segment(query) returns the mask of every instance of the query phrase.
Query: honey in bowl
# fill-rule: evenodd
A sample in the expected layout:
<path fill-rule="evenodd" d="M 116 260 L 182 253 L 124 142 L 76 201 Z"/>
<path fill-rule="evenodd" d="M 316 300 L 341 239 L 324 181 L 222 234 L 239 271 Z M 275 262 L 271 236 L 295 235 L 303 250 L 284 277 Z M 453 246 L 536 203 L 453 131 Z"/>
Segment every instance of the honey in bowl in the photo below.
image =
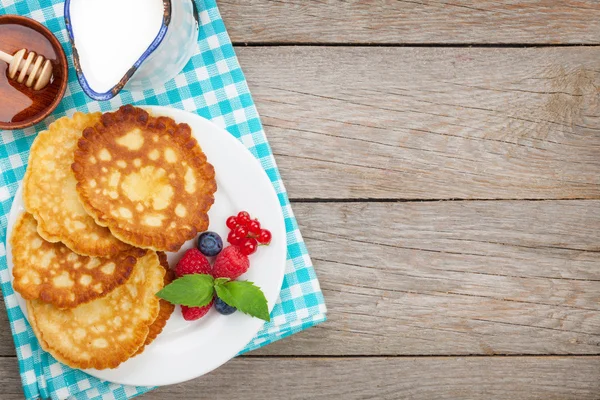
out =
<path fill-rule="evenodd" d="M 0 16 L 0 49 L 7 53 L 12 54 L 24 48 L 29 52 L 34 52 L 51 61 L 53 68 L 51 81 L 46 87 L 40 90 L 35 90 L 8 77 L 8 64 L 0 61 L 0 129 L 16 129 L 25 127 L 35 124 L 47 116 L 58 104 L 66 88 L 67 76 L 66 59 L 58 41 L 40 24 L 28 18 L 10 15 Z"/>

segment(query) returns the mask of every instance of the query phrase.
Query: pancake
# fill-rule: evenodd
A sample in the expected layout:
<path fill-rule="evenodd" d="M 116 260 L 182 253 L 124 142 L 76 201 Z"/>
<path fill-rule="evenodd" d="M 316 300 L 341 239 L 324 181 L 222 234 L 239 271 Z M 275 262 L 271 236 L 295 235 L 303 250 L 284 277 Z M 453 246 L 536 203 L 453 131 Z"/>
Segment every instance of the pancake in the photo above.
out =
<path fill-rule="evenodd" d="M 142 353 L 147 345 L 153 342 L 162 331 L 176 306 L 163 299 L 160 299 L 160 308 L 159 313 L 156 319 L 149 328 L 149 333 L 143 345 L 138 349 L 134 355 L 135 356 Z M 175 278 L 174 271 L 171 270 L 168 263 L 166 254 L 162 252 L 157 253 L 161 264 L 166 272 L 163 281 L 165 286 L 171 283 Z"/>
<path fill-rule="evenodd" d="M 108 227 L 113 235 L 122 241 L 137 247 L 163 251 L 177 251 L 183 243 L 208 227 L 208 211 L 213 204 L 216 185 L 213 166 L 207 162 L 206 157 L 193 137 L 189 125 L 179 124 L 167 117 L 152 117 L 142 109 L 127 105 L 112 113 L 103 114 L 99 123 L 85 129 L 74 153 L 74 162 L 72 166 L 77 183 L 77 189 L 81 203 L 97 224 Z"/>
<path fill-rule="evenodd" d="M 27 317 L 28 321 L 31 326 L 34 333 L 37 338 L 41 348 L 45 351 L 48 352 L 49 347 L 48 346 L 46 342 L 41 339 L 41 333 L 38 328 L 33 314 L 29 311 L 30 305 L 29 306 L 30 301 L 26 301 L 27 310 Z"/>
<path fill-rule="evenodd" d="M 143 255 L 144 251 L 140 249 L 134 249 L 108 258 L 90 257 L 78 255 L 61 243 L 51 243 L 44 240 L 38 233 L 35 220 L 31 214 L 23 213 L 15 224 L 10 238 L 12 247 L 14 288 L 26 300 L 40 299 L 61 308 L 70 308 L 106 295 L 118 286 L 123 284 L 127 281 L 131 274 L 137 258 Z"/>
<path fill-rule="evenodd" d="M 129 280 L 106 296 L 75 308 L 61 310 L 50 304 L 37 300 L 27 301 L 27 308 L 30 321 L 36 335 L 42 347 L 60 361 L 71 367 L 80 369 L 93 368 L 99 369 L 114 368 L 129 358 L 144 344 L 149 332 L 149 327 L 157 318 L 159 311 L 159 298 L 154 294 L 162 289 L 165 270 L 159 263 L 156 253 L 150 252 L 139 259 Z"/>
<path fill-rule="evenodd" d="M 84 209 L 79 200 L 76 189 L 76 181 L 71 169 L 74 150 L 84 128 L 96 124 L 100 119 L 100 113 L 86 114 L 76 112 L 72 118 L 64 117 L 51 124 L 47 130 L 40 133 L 32 145 L 27 169 L 23 183 L 23 197 L 26 210 L 34 216 L 38 222 L 38 233 L 46 240 L 52 242 L 61 242 L 75 252 L 82 255 L 108 257 L 132 247 L 116 239 L 107 228 L 97 225 Z"/>
<path fill-rule="evenodd" d="M 30 310 L 30 301 L 26 301 L 27 313 L 28 314 L 27 318 L 30 325 L 37 339 L 40 346 L 44 351 L 49 352 L 49 347 L 47 343 L 42 339 L 41 333 L 39 329 L 35 320 L 34 315 Z M 53 357 L 58 361 L 66 365 L 66 360 L 62 359 L 59 355 L 53 354 Z"/>

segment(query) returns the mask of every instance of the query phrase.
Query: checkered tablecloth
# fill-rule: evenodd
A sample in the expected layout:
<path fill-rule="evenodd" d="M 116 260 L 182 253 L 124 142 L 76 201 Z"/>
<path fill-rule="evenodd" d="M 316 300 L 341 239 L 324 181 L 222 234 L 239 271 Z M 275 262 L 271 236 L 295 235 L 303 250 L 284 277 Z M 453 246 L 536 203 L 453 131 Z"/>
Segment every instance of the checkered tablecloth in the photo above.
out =
<path fill-rule="evenodd" d="M 75 111 L 109 111 L 128 103 L 143 105 L 167 105 L 197 113 L 223 127 L 242 142 L 261 163 L 277 191 L 285 219 L 288 242 L 286 272 L 280 297 L 272 312 L 272 318 L 242 352 L 253 350 L 324 321 L 326 309 L 318 281 L 291 208 L 281 179 L 242 71 L 214 0 L 197 0 L 201 24 L 197 53 L 177 77 L 158 89 L 137 93 L 123 92 L 112 100 L 100 103 L 91 100 L 83 93 L 76 79 L 63 18 L 63 2 L 59 0 L 0 0 L 0 14 L 17 14 L 31 17 L 45 24 L 58 38 L 67 52 L 70 64 L 69 84 L 64 99 L 52 116 L 35 127 L 17 131 L 0 131 L 0 280 L 2 291 L 16 348 L 25 396 L 29 399 L 41 398 L 64 399 L 126 399 L 143 393 L 153 388 L 124 386 L 102 381 L 59 363 L 50 355 L 41 349 L 29 325 L 18 306 L 7 269 L 5 240 L 8 214 L 16 191 L 25 171 L 30 147 L 37 133 L 61 116 L 70 115 Z"/>

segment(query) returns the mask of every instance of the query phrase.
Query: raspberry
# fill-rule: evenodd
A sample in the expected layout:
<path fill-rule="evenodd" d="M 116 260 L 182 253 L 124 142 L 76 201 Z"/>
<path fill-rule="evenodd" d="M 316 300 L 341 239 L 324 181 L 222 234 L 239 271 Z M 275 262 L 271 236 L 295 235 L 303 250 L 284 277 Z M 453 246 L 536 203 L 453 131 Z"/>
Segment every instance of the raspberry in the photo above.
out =
<path fill-rule="evenodd" d="M 201 318 L 206 315 L 214 303 L 214 298 L 208 305 L 201 307 L 193 307 L 181 306 L 182 315 L 186 321 L 192 321 L 197 320 Z"/>
<path fill-rule="evenodd" d="M 175 272 L 178 277 L 189 274 L 211 274 L 211 266 L 207 258 L 196 248 L 190 248 L 184 255 L 176 265 Z"/>
<path fill-rule="evenodd" d="M 196 248 L 190 248 L 184 255 L 176 265 L 175 272 L 178 277 L 189 274 L 211 274 L 212 270 L 211 266 L 207 258 Z M 199 319 L 208 313 L 214 302 L 213 299 L 210 304 L 202 307 L 192 307 L 182 306 L 181 309 L 184 319 L 188 321 L 193 321 Z"/>
<path fill-rule="evenodd" d="M 213 276 L 218 277 L 226 277 L 234 280 L 247 271 L 249 267 L 249 259 L 238 246 L 228 246 L 217 256 L 213 268 Z"/>

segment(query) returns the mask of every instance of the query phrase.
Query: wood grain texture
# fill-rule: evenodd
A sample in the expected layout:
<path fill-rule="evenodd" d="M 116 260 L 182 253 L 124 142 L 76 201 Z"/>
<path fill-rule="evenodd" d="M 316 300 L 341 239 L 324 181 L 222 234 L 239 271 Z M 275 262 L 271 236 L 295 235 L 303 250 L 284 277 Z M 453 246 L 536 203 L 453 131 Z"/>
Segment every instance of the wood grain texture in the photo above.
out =
<path fill-rule="evenodd" d="M 463 202 L 337 203 L 295 204 L 294 208 L 317 270 L 329 310 L 326 323 L 266 347 L 255 353 L 260 355 L 467 355 L 524 354 L 600 354 L 600 201 L 461 201 Z M 0 355 L 15 355 L 8 327 L 5 321 L 0 330 Z"/>
<path fill-rule="evenodd" d="M 421 399 L 511 399 L 515 400 L 538 399 L 575 399 L 580 400 L 597 399 L 600 388 L 600 357 L 493 357 L 459 358 L 430 357 L 424 358 L 325 358 L 307 359 L 273 358 L 241 358 L 231 361 L 208 375 L 182 384 L 160 388 L 140 397 L 145 400 L 196 399 L 209 397 L 213 399 L 243 398 L 248 400 L 279 399 L 285 394 L 285 399 L 396 399 L 400 398 Z M 0 386 L 3 400 L 20 400 L 23 396 L 18 375 L 16 358 L 0 358 Z"/>
<path fill-rule="evenodd" d="M 250 47 L 237 50 L 291 197 L 303 200 L 293 205 L 323 288 L 329 310 L 328 322 L 230 362 L 205 378 L 151 392 L 145 399 L 193 399 L 208 393 L 215 398 L 277 398 L 286 392 L 291 399 L 317 398 L 514 399 L 597 399 L 600 392 L 600 77 L 600 47 L 530 48 L 526 49 L 468 48 Z M 390 12 L 385 7 L 421 7 L 421 31 L 410 27 L 413 9 L 407 8 L 404 25 L 381 18 L 380 28 L 354 21 L 338 21 L 323 11 L 339 5 L 333 1 L 294 3 L 221 0 L 220 5 L 234 38 L 247 27 L 230 22 L 238 14 L 254 21 L 253 34 L 271 36 L 259 27 L 271 19 L 271 26 L 300 24 L 309 17 L 324 33 L 305 25 L 287 31 L 331 41 L 336 34 L 358 43 L 367 31 L 380 31 L 379 38 L 417 35 L 448 35 L 443 24 L 434 33 L 434 2 L 346 1 L 335 18 L 348 19 L 352 11 L 368 5 L 368 22 Z M 597 41 L 599 24 L 573 23 L 573 18 L 596 18 L 597 3 L 566 1 L 561 12 L 556 2 L 534 1 L 515 6 L 511 26 L 471 18 L 491 6 L 506 11 L 508 2 L 438 3 L 442 13 L 458 7 L 473 24 L 462 40 L 490 37 L 493 29 L 499 31 L 493 40 Z M 14 348 L 4 310 L 0 309 L 0 399 L 22 399 Z M 479 201 L 470 199 L 549 199 L 542 201 Z M 394 201 L 398 199 L 469 199 L 464 201 Z M 357 23 L 355 37 L 339 25 Z M 260 4 L 284 13 L 280 21 Z M 293 17 L 284 14 L 294 7 L 304 11 Z M 587 16 L 572 16 L 587 6 Z M 344 202 L 312 202 L 323 198 Z M 362 199 L 383 199 L 387 202 L 366 202 Z M 330 20 L 331 31 L 319 19 Z M 559 26 L 571 22 L 572 30 Z"/>
<path fill-rule="evenodd" d="M 320 1 L 220 0 L 219 7 L 233 41 L 241 43 L 345 43 L 378 44 L 471 43 L 570 43 L 597 44 L 600 40 L 600 26 L 597 22 L 600 17 L 600 4 L 593 0 L 529 0 L 525 1 L 461 0 L 446 1 L 410 0 L 324 0 Z"/>
<path fill-rule="evenodd" d="M 294 206 L 310 252 L 315 262 L 329 310 L 327 322 L 312 329 L 266 347 L 257 353 L 265 355 L 332 355 L 541 354 L 600 354 L 600 201 L 509 201 L 469 202 L 319 204 L 298 204 Z"/>
<path fill-rule="evenodd" d="M 0 296 L 0 357 L 11 356 L 16 356 L 16 352 L 14 342 L 13 340 L 6 310 L 3 296 Z"/>
<path fill-rule="evenodd" d="M 468 49 L 432 48 L 264 47 L 258 48 L 238 48 L 238 53 L 291 198 L 474 199 L 507 199 L 600 198 L 600 47 L 515 49 L 475 48 Z"/>

